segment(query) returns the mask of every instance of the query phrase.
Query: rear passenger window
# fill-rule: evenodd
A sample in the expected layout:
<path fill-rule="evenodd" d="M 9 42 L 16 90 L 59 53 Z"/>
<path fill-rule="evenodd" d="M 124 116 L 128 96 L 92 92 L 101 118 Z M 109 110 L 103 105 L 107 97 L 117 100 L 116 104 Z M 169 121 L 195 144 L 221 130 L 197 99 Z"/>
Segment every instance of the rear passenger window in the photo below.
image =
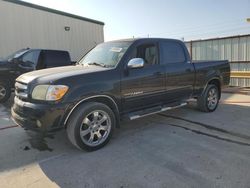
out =
<path fill-rule="evenodd" d="M 45 52 L 44 50 L 44 61 L 46 68 L 53 67 L 63 66 L 70 65 L 71 63 L 69 55 L 69 53 L 65 51 L 55 51 L 51 50 L 51 51 L 46 50 Z"/>
<path fill-rule="evenodd" d="M 162 42 L 161 47 L 163 56 L 163 60 L 164 64 L 169 63 L 181 63 L 185 62 L 185 54 L 183 48 L 179 43 L 170 41 L 168 42 Z"/>

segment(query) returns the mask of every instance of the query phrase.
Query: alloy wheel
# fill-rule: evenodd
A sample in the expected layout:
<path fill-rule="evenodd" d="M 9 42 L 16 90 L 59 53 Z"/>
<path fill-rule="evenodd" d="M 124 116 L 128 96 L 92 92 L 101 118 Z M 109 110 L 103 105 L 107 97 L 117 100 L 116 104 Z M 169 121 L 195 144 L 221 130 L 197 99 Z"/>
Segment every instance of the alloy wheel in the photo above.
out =
<path fill-rule="evenodd" d="M 218 94 L 216 89 L 214 88 L 213 88 L 209 90 L 207 100 L 207 105 L 210 110 L 214 110 L 212 109 L 216 108 L 218 101 Z"/>
<path fill-rule="evenodd" d="M 3 99 L 6 95 L 6 90 L 4 86 L 0 85 L 0 99 Z"/>
<path fill-rule="evenodd" d="M 96 110 L 91 112 L 86 116 L 85 116 L 80 127 L 80 136 L 82 141 L 87 145 L 92 146 L 96 146 L 102 144 L 107 138 L 111 130 L 111 119 L 108 114 L 104 111 L 100 110 Z"/>

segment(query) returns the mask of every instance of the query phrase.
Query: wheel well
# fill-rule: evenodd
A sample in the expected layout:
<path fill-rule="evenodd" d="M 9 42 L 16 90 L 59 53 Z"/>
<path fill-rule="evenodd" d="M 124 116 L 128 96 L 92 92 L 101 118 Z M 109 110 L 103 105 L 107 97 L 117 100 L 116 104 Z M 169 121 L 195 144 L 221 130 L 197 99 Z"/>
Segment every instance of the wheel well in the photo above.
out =
<path fill-rule="evenodd" d="M 116 108 L 118 108 L 114 102 L 110 99 L 106 97 L 95 97 L 97 98 L 92 98 L 88 100 L 84 101 L 85 102 L 97 102 L 102 103 L 106 105 L 115 113 L 117 113 L 115 112 L 119 113 L 118 109 Z"/>
<path fill-rule="evenodd" d="M 96 102 L 101 103 L 106 105 L 114 112 L 116 119 L 116 127 L 119 127 L 120 117 L 118 106 L 117 107 L 116 103 L 107 97 L 92 97 L 94 98 L 90 98 L 81 102 L 77 104 L 75 108 L 73 106 L 73 110 L 68 114 L 68 118 L 66 118 L 65 122 L 65 126 L 67 126 L 67 121 L 69 117 L 70 117 L 74 110 L 75 110 L 80 106 L 87 102 Z"/>
<path fill-rule="evenodd" d="M 219 80 L 217 79 L 213 79 L 209 81 L 208 84 L 209 86 L 211 84 L 216 85 L 219 91 L 219 100 L 221 97 L 221 85 Z"/>

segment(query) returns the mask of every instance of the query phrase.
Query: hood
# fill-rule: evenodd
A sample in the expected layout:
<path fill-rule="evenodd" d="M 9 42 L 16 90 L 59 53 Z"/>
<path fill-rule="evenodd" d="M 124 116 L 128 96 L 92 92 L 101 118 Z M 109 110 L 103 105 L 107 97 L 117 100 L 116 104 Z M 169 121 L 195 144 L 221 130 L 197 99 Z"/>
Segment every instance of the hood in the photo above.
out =
<path fill-rule="evenodd" d="M 26 73 L 18 77 L 16 80 L 17 81 L 28 84 L 29 83 L 34 81 L 38 81 L 44 83 L 53 83 L 53 82 L 62 78 L 70 77 L 85 74 L 109 70 L 108 68 L 99 67 L 97 66 L 93 66 L 85 67 L 81 65 L 76 65 L 72 66 L 68 66 L 52 68 L 45 69 L 36 71 L 31 71 L 33 72 Z"/>

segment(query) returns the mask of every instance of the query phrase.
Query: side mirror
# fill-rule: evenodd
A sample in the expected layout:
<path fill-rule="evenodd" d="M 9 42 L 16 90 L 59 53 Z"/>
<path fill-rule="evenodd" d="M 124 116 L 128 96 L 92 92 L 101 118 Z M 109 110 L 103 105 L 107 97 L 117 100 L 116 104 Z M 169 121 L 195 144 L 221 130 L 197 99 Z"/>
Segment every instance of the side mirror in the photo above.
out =
<path fill-rule="evenodd" d="M 141 58 L 134 58 L 130 60 L 127 65 L 129 69 L 130 68 L 131 69 L 140 68 L 144 67 L 144 63 L 145 63 L 143 59 Z"/>
<path fill-rule="evenodd" d="M 19 62 L 18 58 L 14 58 L 7 60 L 10 62 L 14 62 L 12 63 L 18 64 Z"/>

